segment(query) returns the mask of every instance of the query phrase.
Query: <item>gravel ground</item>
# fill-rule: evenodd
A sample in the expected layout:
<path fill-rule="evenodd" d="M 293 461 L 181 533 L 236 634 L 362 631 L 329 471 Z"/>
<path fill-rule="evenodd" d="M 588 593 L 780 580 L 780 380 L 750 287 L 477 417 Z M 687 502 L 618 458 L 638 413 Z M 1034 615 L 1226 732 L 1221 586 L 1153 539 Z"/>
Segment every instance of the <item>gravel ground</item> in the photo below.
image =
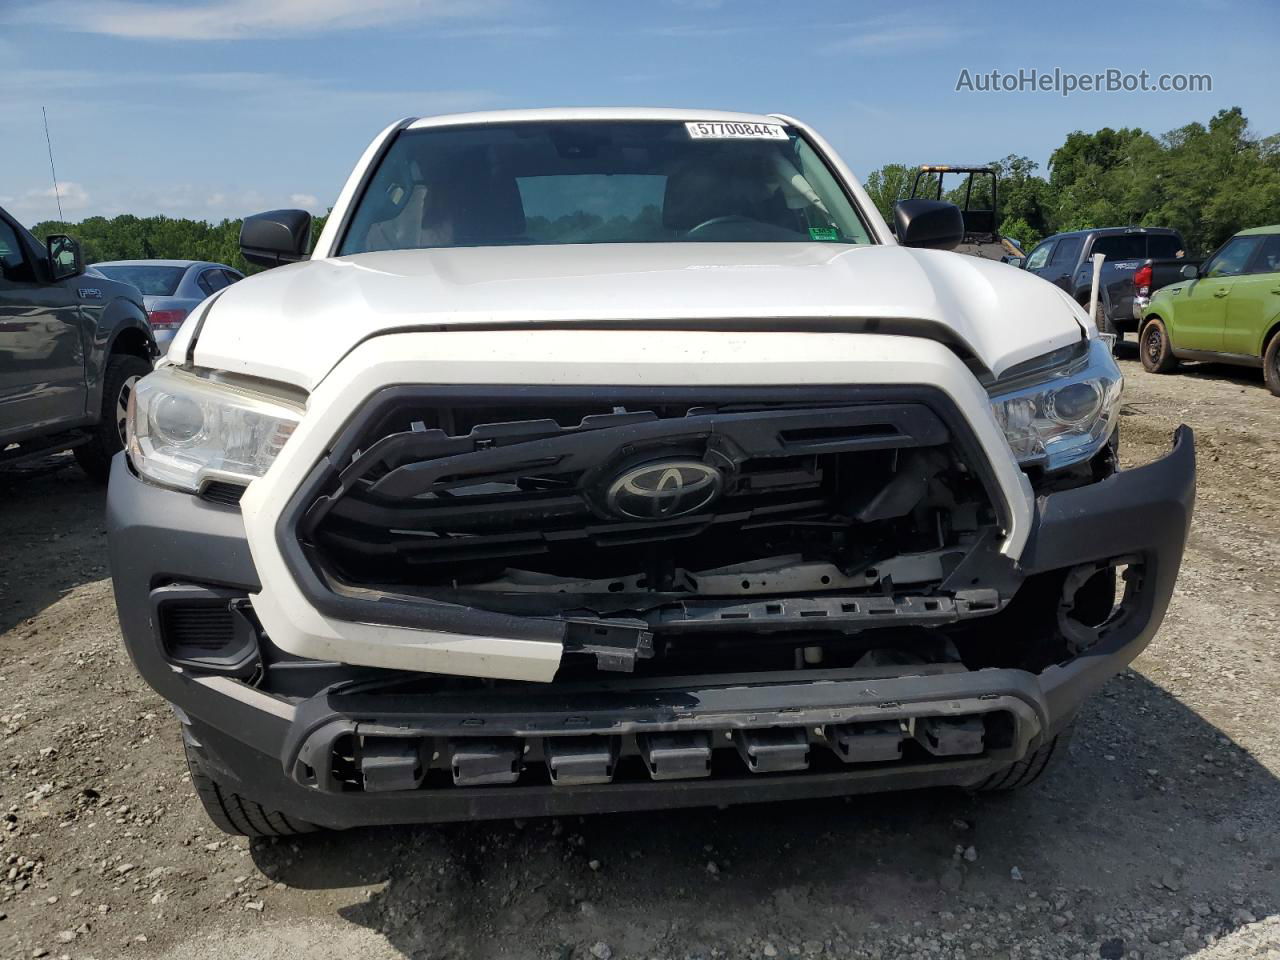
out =
<path fill-rule="evenodd" d="M 0 475 L 0 953 L 8 957 L 266 958 L 437 957 L 629 958 L 633 957 L 1086 958 L 1280 958 L 1280 636 L 1274 616 L 1280 604 L 1280 510 L 1273 481 L 1280 469 L 1280 404 L 1252 373 L 1211 366 L 1161 379 L 1128 360 L 1123 448 L 1129 466 L 1158 456 L 1179 421 L 1195 427 L 1201 451 L 1200 500 L 1178 591 L 1164 628 L 1148 651 L 1085 708 L 1065 764 L 1024 794 L 979 799 L 949 790 L 759 807 L 350 832 L 275 843 L 228 838 L 209 825 L 190 789 L 175 722 L 165 705 L 136 678 L 119 640 L 107 571 L 101 494 L 71 464 Z"/>

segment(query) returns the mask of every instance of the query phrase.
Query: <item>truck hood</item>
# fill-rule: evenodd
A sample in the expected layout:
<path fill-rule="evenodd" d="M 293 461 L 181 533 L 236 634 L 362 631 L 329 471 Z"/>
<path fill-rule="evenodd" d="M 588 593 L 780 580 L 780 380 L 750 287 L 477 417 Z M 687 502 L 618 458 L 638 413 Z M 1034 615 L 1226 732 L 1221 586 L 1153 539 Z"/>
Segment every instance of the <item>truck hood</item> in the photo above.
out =
<path fill-rule="evenodd" d="M 968 353 L 995 375 L 1018 363 L 1079 340 L 1090 322 L 1082 310 L 1055 286 L 1008 265 L 953 253 L 885 245 L 675 243 L 485 247 L 398 251 L 317 260 L 277 268 L 231 286 L 209 305 L 195 340 L 193 361 L 198 365 L 278 381 L 310 391 L 358 342 L 392 331 L 477 327 L 512 329 L 542 324 L 622 327 L 652 325 L 694 330 L 748 324 L 771 330 L 822 328 L 914 333 L 943 340 Z M 187 350 L 197 324 L 187 323 L 170 353 L 175 358 Z"/>

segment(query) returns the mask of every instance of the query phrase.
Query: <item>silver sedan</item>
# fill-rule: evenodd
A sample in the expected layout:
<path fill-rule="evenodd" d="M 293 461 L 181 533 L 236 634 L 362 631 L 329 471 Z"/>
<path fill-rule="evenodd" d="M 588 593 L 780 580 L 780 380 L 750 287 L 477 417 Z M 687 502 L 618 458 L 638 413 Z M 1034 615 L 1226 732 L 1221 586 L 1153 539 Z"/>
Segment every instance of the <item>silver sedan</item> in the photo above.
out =
<path fill-rule="evenodd" d="M 95 263 L 87 269 L 86 273 L 129 284 L 138 289 L 141 294 L 157 345 L 162 355 L 166 352 L 178 329 L 191 311 L 207 297 L 228 285 L 244 278 L 242 273 L 224 264 L 185 260 L 126 260 Z"/>

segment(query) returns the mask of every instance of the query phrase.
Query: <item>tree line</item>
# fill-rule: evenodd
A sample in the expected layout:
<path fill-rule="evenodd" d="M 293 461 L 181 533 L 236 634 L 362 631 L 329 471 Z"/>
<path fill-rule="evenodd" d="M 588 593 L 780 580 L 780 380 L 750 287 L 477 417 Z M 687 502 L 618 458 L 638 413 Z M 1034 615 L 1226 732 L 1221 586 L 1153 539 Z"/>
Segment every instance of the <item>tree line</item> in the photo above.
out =
<path fill-rule="evenodd" d="M 1280 223 L 1280 135 L 1256 137 L 1239 107 L 1220 111 L 1206 124 L 1195 122 L 1158 136 L 1135 127 L 1070 133 L 1050 157 L 1047 177 L 1038 175 L 1036 162 L 1017 154 L 994 162 L 999 171 L 1000 232 L 1015 239 L 1028 249 L 1043 237 L 1060 231 L 1116 225 L 1171 226 L 1182 232 L 1191 254 L 1207 253 L 1241 228 Z M 90 217 L 79 223 L 47 221 L 32 227 L 37 237 L 66 232 L 80 240 L 88 261 L 162 258 L 211 260 L 253 273 L 238 252 L 239 219 L 216 223 L 178 218 L 123 215 L 112 218 Z M 918 166 L 892 163 L 871 172 L 864 185 L 886 219 L 892 219 L 892 203 L 909 195 Z M 549 233 L 582 226 L 570 223 L 547 228 Z M 311 236 L 318 237 L 325 218 L 316 219 Z M 957 190 L 947 196 L 960 200 Z"/>
<path fill-rule="evenodd" d="M 1261 137 L 1254 135 L 1239 107 L 1219 111 L 1207 124 L 1194 122 L 1158 136 L 1137 128 L 1071 133 L 1050 156 L 1047 177 L 1037 175 L 1037 164 L 1024 156 L 1012 155 L 993 163 L 999 170 L 1000 233 L 1018 240 L 1028 250 L 1042 238 L 1058 232 L 1104 226 L 1168 226 L 1180 230 L 1191 254 L 1210 252 L 1237 231 L 1249 227 L 1280 223 L 1280 135 Z M 909 196 L 917 165 L 889 164 L 870 173 L 865 185 L 882 213 L 889 219 L 894 201 Z M 959 190 L 946 195 L 956 201 Z"/>
<path fill-rule="evenodd" d="M 65 233 L 75 237 L 80 243 L 87 263 L 132 259 L 178 259 L 208 261 L 225 264 L 247 274 L 263 269 L 247 264 L 239 250 L 240 219 L 225 219 L 218 223 L 162 216 L 139 217 L 125 214 L 112 218 L 90 217 L 78 223 L 51 220 L 35 224 L 30 230 L 40 240 L 51 234 Z M 323 228 L 327 215 L 313 218 L 311 236 L 313 245 Z"/>

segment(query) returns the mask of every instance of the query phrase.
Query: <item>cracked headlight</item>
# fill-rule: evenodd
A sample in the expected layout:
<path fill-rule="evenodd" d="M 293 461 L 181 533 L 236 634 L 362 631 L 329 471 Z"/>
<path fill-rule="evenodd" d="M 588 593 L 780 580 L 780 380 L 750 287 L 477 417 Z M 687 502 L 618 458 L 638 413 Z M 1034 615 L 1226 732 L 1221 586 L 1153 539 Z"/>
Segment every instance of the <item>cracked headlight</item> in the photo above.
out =
<path fill-rule="evenodd" d="M 246 482 L 264 474 L 296 427 L 303 413 L 301 407 L 276 397 L 166 367 L 139 380 L 130 396 L 127 423 L 127 449 L 130 460 L 141 477 L 168 487 L 196 493 L 206 477 Z"/>
<path fill-rule="evenodd" d="M 992 389 L 991 402 L 992 410 L 1017 460 L 1024 466 L 1035 465 L 1054 470 L 1092 457 L 1109 438 L 1118 415 L 1123 378 L 1107 343 L 1099 339 L 1089 342 L 1086 352 L 1056 366 L 1046 366 L 1039 374 L 1028 374 L 1009 384 L 996 384 Z"/>

